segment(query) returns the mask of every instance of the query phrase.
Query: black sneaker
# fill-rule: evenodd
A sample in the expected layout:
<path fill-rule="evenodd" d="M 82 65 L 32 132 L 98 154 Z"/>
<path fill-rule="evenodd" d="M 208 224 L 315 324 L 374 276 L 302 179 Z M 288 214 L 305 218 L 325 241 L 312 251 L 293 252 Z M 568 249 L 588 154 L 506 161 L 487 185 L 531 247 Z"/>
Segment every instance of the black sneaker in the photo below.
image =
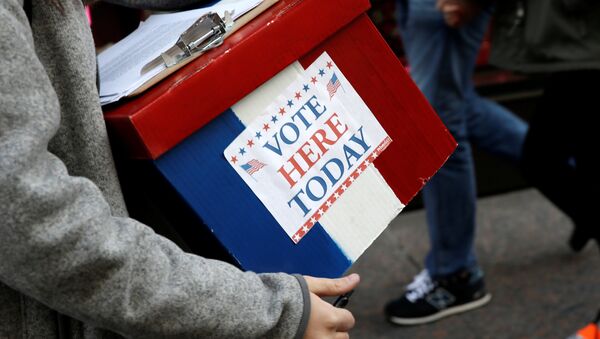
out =
<path fill-rule="evenodd" d="M 387 304 L 385 308 L 386 317 L 391 322 L 398 325 L 418 325 L 432 322 L 451 315 L 468 311 L 486 305 L 491 299 L 491 295 L 486 292 L 482 273 L 478 270 L 474 273 L 464 270 L 439 279 L 431 279 L 426 269 L 414 278 L 413 282 L 407 286 L 406 291 L 403 296 Z"/>

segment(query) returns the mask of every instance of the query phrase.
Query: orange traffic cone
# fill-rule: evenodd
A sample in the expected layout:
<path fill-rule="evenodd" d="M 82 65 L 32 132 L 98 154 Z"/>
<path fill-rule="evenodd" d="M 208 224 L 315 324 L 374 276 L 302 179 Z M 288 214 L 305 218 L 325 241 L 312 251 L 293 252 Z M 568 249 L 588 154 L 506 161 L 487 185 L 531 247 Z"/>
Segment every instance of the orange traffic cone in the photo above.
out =
<path fill-rule="evenodd" d="M 598 325 L 600 321 L 600 310 L 593 323 L 588 324 L 588 325 L 581 329 L 575 334 L 569 337 L 568 339 L 600 339 L 600 329 Z"/>

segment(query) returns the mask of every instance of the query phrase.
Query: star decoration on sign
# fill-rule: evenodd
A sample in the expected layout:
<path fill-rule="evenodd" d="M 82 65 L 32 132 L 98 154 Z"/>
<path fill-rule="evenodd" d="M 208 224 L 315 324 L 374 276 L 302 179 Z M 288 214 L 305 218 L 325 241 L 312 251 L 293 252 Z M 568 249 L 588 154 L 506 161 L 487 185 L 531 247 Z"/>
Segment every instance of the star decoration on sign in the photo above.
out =
<path fill-rule="evenodd" d="M 295 98 L 298 100 L 302 97 L 300 93 L 301 92 L 296 92 L 295 94 Z"/>
<path fill-rule="evenodd" d="M 264 123 L 266 124 L 263 124 L 263 128 L 262 128 L 265 132 L 269 130 L 270 128 L 269 124 L 268 123 Z"/>
<path fill-rule="evenodd" d="M 278 120 L 276 116 L 272 116 L 271 121 L 274 123 L 276 123 Z"/>
<path fill-rule="evenodd" d="M 281 107 L 279 110 L 279 114 L 283 116 L 286 112 L 284 107 Z"/>
<path fill-rule="evenodd" d="M 290 107 L 294 106 L 293 105 L 293 104 L 292 100 L 288 100 L 287 102 L 287 106 Z"/>
<path fill-rule="evenodd" d="M 258 139 L 260 139 L 262 136 L 261 132 L 259 131 L 260 132 L 256 132 L 255 137 Z"/>
<path fill-rule="evenodd" d="M 330 61 L 326 63 L 326 67 L 329 69 L 331 69 L 333 66 L 332 62 Z"/>
<path fill-rule="evenodd" d="M 303 90 L 306 92 L 308 92 L 309 88 L 308 84 L 304 84 L 303 86 Z"/>
<path fill-rule="evenodd" d="M 317 78 L 315 77 L 311 77 L 311 83 L 315 84 L 317 82 Z"/>
<path fill-rule="evenodd" d="M 320 76 L 324 76 L 325 72 L 323 69 L 320 69 L 318 73 Z"/>
<path fill-rule="evenodd" d="M 240 148 L 239 150 L 239 154 L 243 156 L 246 152 L 247 151 L 243 148 Z"/>
<path fill-rule="evenodd" d="M 251 139 L 247 141 L 247 145 L 249 148 L 253 148 L 251 147 L 254 146 L 254 141 Z"/>
<path fill-rule="evenodd" d="M 238 160 L 236 156 L 232 156 L 230 160 L 234 165 Z"/>

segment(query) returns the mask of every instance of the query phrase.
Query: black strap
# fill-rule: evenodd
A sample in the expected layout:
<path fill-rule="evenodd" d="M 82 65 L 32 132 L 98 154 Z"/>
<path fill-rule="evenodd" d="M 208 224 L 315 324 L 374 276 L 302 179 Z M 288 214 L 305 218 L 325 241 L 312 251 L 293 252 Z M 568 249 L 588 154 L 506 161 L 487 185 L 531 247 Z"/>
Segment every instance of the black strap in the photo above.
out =
<path fill-rule="evenodd" d="M 29 21 L 31 24 L 32 18 L 32 7 L 31 0 L 24 0 L 24 4 L 23 7 Z"/>

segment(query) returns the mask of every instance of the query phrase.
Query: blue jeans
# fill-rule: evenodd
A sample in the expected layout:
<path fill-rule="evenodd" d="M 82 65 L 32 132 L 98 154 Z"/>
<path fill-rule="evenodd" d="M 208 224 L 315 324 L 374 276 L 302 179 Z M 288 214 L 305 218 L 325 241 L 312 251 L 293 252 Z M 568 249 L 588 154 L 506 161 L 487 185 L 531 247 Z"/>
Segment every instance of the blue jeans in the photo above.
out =
<path fill-rule="evenodd" d="M 431 246 L 425 265 L 432 276 L 446 275 L 462 269 L 477 269 L 474 247 L 476 202 L 475 176 L 470 141 L 474 143 L 481 149 L 516 162 L 520 160 L 521 152 L 527 129 L 527 124 L 500 105 L 480 97 L 475 90 L 472 77 L 478 52 L 492 12 L 492 8 L 486 8 L 473 20 L 459 29 L 450 28 L 445 23 L 442 15 L 435 7 L 435 0 L 399 0 L 398 9 L 400 28 L 412 78 L 427 98 L 458 143 L 457 149 L 445 164 L 423 189 Z"/>

